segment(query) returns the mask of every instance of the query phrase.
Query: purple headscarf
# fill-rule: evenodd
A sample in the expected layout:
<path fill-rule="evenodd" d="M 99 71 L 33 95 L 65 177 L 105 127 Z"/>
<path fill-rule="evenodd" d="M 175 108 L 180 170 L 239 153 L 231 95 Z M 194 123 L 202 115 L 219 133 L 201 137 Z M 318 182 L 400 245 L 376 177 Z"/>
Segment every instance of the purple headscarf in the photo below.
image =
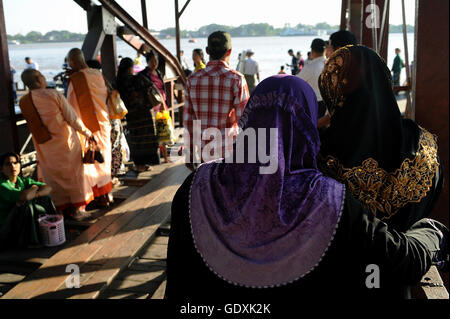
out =
<path fill-rule="evenodd" d="M 298 77 L 287 75 L 277 75 L 262 81 L 254 91 L 244 111 L 239 124 L 244 131 L 248 128 L 274 128 L 278 131 L 277 171 L 272 174 L 260 174 L 260 167 L 264 166 L 257 155 L 256 163 L 249 163 L 247 156 L 244 163 L 226 163 L 222 160 L 203 164 L 198 168 L 191 187 L 190 202 L 190 217 L 193 237 L 197 250 L 211 270 L 224 280 L 237 285 L 262 288 L 283 285 L 300 278 L 310 271 L 319 263 L 332 241 L 341 214 L 345 189 L 343 185 L 322 175 L 317 169 L 316 158 L 320 145 L 318 133 L 316 127 L 318 110 L 316 97 L 311 87 Z M 269 146 L 269 132 L 256 138 L 264 139 Z"/>

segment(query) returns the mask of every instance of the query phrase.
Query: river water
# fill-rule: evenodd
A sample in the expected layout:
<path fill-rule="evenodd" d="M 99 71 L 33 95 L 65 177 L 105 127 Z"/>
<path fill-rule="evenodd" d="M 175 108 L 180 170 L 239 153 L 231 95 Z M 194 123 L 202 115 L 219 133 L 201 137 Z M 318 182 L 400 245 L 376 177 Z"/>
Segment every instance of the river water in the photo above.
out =
<path fill-rule="evenodd" d="M 305 59 L 310 48 L 311 41 L 317 36 L 296 36 L 294 37 L 249 37 L 233 38 L 232 43 L 233 49 L 230 62 L 232 68 L 236 68 L 238 60 L 238 54 L 244 50 L 251 49 L 255 52 L 254 59 L 259 63 L 261 71 L 261 80 L 278 72 L 281 66 L 290 63 L 291 59 L 287 52 L 291 47 L 295 52 L 300 51 Z M 34 62 L 38 62 L 40 71 L 45 75 L 48 80 L 52 80 L 53 76 L 62 71 L 61 68 L 65 57 L 70 49 L 76 47 L 81 48 L 82 42 L 73 42 L 69 43 L 52 43 L 9 45 L 9 53 L 12 65 L 16 68 L 15 82 L 19 82 L 19 87 L 24 87 L 20 80 L 20 74 L 25 67 L 24 57 L 30 56 Z M 403 42 L 403 37 L 401 33 L 389 34 L 388 55 L 388 66 L 391 67 L 395 55 L 394 50 L 397 46 L 402 49 L 401 57 L 404 58 Z M 206 38 L 198 38 L 195 43 L 189 43 L 188 39 L 181 39 L 181 48 L 185 53 L 189 64 L 192 70 L 193 63 L 191 57 L 192 50 L 196 48 L 201 48 L 205 51 L 207 40 Z M 117 42 L 117 54 L 126 57 L 130 57 L 134 58 L 136 54 L 135 50 L 119 39 Z M 169 51 L 175 55 L 176 51 L 176 46 L 175 39 L 165 39 L 160 41 Z M 408 37 L 409 58 L 410 64 L 414 56 L 414 34 L 409 32 Z M 403 69 L 401 83 L 406 78 L 405 69 Z M 328 36 L 323 39 L 328 41 Z M 288 74 L 290 70 L 286 70 Z"/>

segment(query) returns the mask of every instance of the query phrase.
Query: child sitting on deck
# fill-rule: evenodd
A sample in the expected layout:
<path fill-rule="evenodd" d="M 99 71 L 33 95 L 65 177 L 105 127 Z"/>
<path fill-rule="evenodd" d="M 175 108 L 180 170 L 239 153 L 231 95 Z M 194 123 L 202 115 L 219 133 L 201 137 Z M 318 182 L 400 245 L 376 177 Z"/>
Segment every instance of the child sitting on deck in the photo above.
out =
<path fill-rule="evenodd" d="M 20 176 L 21 170 L 20 156 L 11 152 L 2 155 L 0 158 L 1 171 L 0 176 L 0 249 L 8 247 L 30 247 L 39 245 L 39 241 L 37 231 L 37 218 L 41 215 L 57 213 L 52 201 L 48 196 L 51 192 L 51 187 L 43 183 L 35 181 L 33 179 Z"/>

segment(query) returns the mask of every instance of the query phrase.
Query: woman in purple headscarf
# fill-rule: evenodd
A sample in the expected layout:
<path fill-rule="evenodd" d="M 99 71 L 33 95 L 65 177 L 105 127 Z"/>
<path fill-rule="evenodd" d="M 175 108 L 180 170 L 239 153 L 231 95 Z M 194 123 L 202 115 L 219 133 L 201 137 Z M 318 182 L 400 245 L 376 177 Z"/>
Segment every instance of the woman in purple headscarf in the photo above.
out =
<path fill-rule="evenodd" d="M 318 132 L 316 126 L 318 113 L 317 100 L 311 87 L 297 76 L 277 75 L 264 80 L 257 86 L 244 111 L 239 125 L 243 130 L 234 146 L 233 158 L 203 164 L 188 177 L 175 196 L 172 206 L 172 220 L 168 251 L 166 299 L 180 301 L 219 301 L 298 302 L 303 298 L 344 297 L 389 297 L 399 292 L 403 285 L 418 282 L 434 262 L 442 266 L 442 244 L 447 235 L 445 226 L 429 219 L 421 220 L 404 233 L 391 230 L 347 193 L 344 185 L 322 175 L 317 169 L 316 158 L 320 145 Z M 368 289 L 378 285 L 381 289 Z M 379 272 L 370 277 L 371 271 Z M 242 157 L 242 149 L 247 151 Z"/>

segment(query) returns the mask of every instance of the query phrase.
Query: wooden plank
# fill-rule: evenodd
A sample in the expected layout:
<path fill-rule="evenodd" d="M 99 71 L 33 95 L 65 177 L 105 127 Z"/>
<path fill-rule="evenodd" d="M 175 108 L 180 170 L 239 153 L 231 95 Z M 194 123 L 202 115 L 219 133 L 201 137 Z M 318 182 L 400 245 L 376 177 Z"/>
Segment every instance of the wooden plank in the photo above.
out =
<path fill-rule="evenodd" d="M 135 192 L 140 188 L 137 186 L 120 185 L 115 187 L 114 188 L 111 193 L 114 199 L 126 199 L 128 198 Z"/>
<path fill-rule="evenodd" d="M 157 290 L 155 291 L 151 297 L 151 299 L 164 299 L 165 292 L 166 286 L 167 281 L 165 279 L 159 286 Z"/>
<path fill-rule="evenodd" d="M 90 267 L 96 263 L 105 266 L 104 273 L 99 272 L 101 280 L 88 288 L 102 288 L 104 283 L 109 283 L 118 272 L 123 264 L 128 264 L 130 256 L 136 253 L 141 246 L 156 229 L 160 225 L 153 222 L 150 217 L 143 215 L 146 208 L 169 201 L 180 184 L 189 172 L 181 166 L 175 169 L 176 163 L 168 170 L 156 177 L 153 182 L 148 184 L 142 188 L 121 205 L 108 213 L 99 221 L 82 234 L 72 243 L 49 259 L 45 264 L 6 294 L 3 298 L 31 298 L 63 288 L 67 274 L 64 267 L 68 264 L 75 264 L 80 265 L 80 273 L 84 275 L 81 281 L 85 281 L 89 286 L 93 274 L 86 274 L 83 267 Z M 172 186 L 171 193 L 161 186 L 165 183 Z M 132 245 L 123 247 L 127 242 Z M 98 297 L 98 290 L 93 294 Z M 139 214 L 142 218 L 136 218 Z"/>
<path fill-rule="evenodd" d="M 167 259 L 167 246 L 165 245 L 151 245 L 147 251 L 142 254 L 141 258 L 144 259 L 150 259 L 163 260 Z"/>
<path fill-rule="evenodd" d="M 166 245 L 167 247 L 169 238 L 168 236 L 157 236 L 152 243 L 152 245 Z"/>
<path fill-rule="evenodd" d="M 9 291 L 13 286 L 12 284 L 1 284 L 0 282 L 0 297 L 1 297 Z"/>
<path fill-rule="evenodd" d="M 102 243 L 103 247 L 92 260 L 103 264 L 103 268 L 82 282 L 82 285 L 93 286 L 102 285 L 105 287 L 99 291 L 83 291 L 81 287 L 78 295 L 73 298 L 96 298 L 99 294 L 118 274 L 121 270 L 125 268 L 142 247 L 149 242 L 161 223 L 165 222 L 170 212 L 171 201 L 181 182 L 189 172 L 179 165 L 178 173 L 165 180 L 166 184 L 171 185 L 162 188 L 141 198 L 140 203 L 145 205 L 147 196 L 156 198 L 153 203 L 144 208 L 140 208 L 139 212 L 134 214 L 132 220 L 121 229 L 119 233 L 114 236 L 103 240 L 108 242 Z M 115 223 L 117 228 L 121 227 L 120 223 Z M 101 234 L 97 242 L 102 241 Z M 154 194 L 159 192 L 159 196 Z"/>
<path fill-rule="evenodd" d="M 14 284 L 18 283 L 24 279 L 25 277 L 26 276 L 12 273 L 1 273 L 0 276 L 0 284 Z"/>
<path fill-rule="evenodd" d="M 118 279 L 121 280 L 130 280 L 138 282 L 146 282 L 150 281 L 159 282 L 164 280 L 166 276 L 165 273 L 165 268 L 160 268 L 158 269 L 156 268 L 152 270 L 154 271 L 145 271 L 127 270 L 122 273 L 118 276 L 116 280 Z"/>
<path fill-rule="evenodd" d="M 158 188 L 163 181 L 171 174 L 170 170 L 160 175 L 156 176 L 153 183 L 147 185 L 134 194 L 125 201 L 118 207 L 112 210 L 107 213 L 97 222 L 79 236 L 72 244 L 74 246 L 79 245 L 83 243 L 92 241 L 93 240 L 110 225 L 124 214 L 125 212 L 133 210 L 133 205 L 142 195 L 146 193 L 151 192 Z M 173 165 L 174 166 L 178 165 L 175 162 Z M 106 230 L 110 233 L 112 230 Z M 150 204 L 153 199 L 150 199 Z M 172 167 L 168 167 L 169 169 Z"/>
<path fill-rule="evenodd" d="M 20 263 L 32 264 L 36 265 L 37 264 L 41 264 L 45 263 L 48 259 L 64 247 L 64 245 L 57 247 L 47 247 L 36 249 L 7 250 L 0 253 L 0 264 L 15 262 Z"/>
<path fill-rule="evenodd" d="M 140 259 L 135 259 L 131 265 L 129 266 L 129 270 L 142 271 L 152 271 L 164 269 L 166 268 L 166 261 L 164 260 L 154 260 L 142 259 L 138 258 Z"/>
<path fill-rule="evenodd" d="M 126 236 L 121 233 L 120 236 L 115 236 L 113 240 L 116 244 L 110 243 L 106 247 L 105 252 L 113 254 L 111 259 L 107 259 L 102 269 L 94 274 L 86 283 L 88 286 L 100 284 L 104 284 L 105 288 L 116 277 L 119 272 L 129 264 L 129 262 L 148 241 L 157 229 L 160 223 L 164 222 L 170 212 L 170 202 L 165 207 L 161 206 L 154 211 L 153 214 L 141 214 L 140 218 L 135 218 L 129 225 L 136 230 L 132 231 L 127 228 Z M 100 292 L 92 292 L 84 293 L 80 291 L 80 294 L 74 297 L 83 299 L 90 298 L 96 298 Z M 141 220 L 146 215 L 153 215 L 145 221 L 143 225 Z M 173 198 L 174 193 L 164 196 L 164 199 Z M 173 189 L 179 188 L 177 184 Z M 121 244 L 123 244 L 121 248 L 117 249 Z M 110 252 L 111 246 L 114 250 Z"/>
<path fill-rule="evenodd" d="M 134 299 L 132 300 L 139 299 L 147 299 L 150 295 L 147 293 L 128 291 L 118 290 L 108 289 L 98 298 L 101 299 Z"/>
<path fill-rule="evenodd" d="M 419 291 L 417 293 L 419 299 L 449 299 L 449 294 L 445 287 L 443 282 L 436 267 L 432 266 L 429 270 L 423 277 L 417 287 Z"/>
<path fill-rule="evenodd" d="M 158 287 L 158 283 L 152 282 L 138 282 L 130 280 L 117 280 L 111 285 L 111 289 L 114 290 L 124 292 L 131 292 L 145 294 L 153 293 Z"/>
<path fill-rule="evenodd" d="M 64 283 L 68 275 L 65 270 L 68 264 L 72 264 L 81 265 L 91 258 L 101 247 L 97 245 L 93 244 L 91 245 L 70 247 L 61 251 L 51 258 L 42 266 L 3 296 L 2 299 L 27 299 L 37 296 L 42 293 L 56 290 L 60 285 Z"/>

